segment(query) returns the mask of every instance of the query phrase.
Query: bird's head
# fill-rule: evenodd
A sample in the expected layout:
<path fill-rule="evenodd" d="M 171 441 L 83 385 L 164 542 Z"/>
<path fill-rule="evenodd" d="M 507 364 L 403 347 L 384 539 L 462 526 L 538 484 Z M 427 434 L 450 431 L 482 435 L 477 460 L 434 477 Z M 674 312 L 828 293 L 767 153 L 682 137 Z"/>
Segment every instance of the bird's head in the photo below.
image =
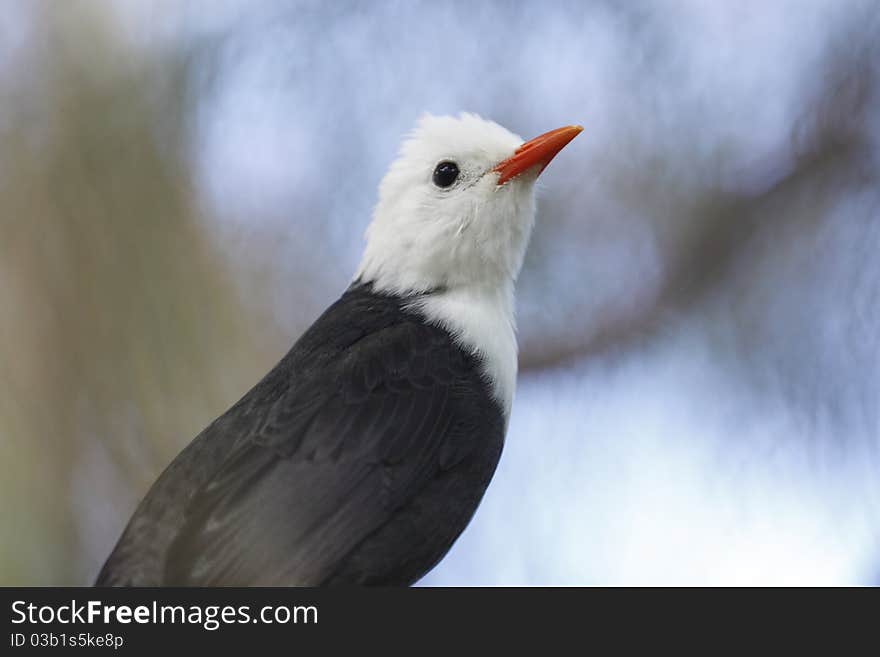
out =
<path fill-rule="evenodd" d="M 477 286 L 499 287 L 511 285 L 519 272 L 534 221 L 535 209 L 534 183 L 543 169 L 558 152 L 582 130 L 576 125 L 552 131 L 527 142 L 495 123 L 469 113 L 454 117 L 423 116 L 401 147 L 400 153 L 381 182 L 378 201 L 367 234 L 367 245 L 356 277 L 383 291 L 402 294 Z"/>

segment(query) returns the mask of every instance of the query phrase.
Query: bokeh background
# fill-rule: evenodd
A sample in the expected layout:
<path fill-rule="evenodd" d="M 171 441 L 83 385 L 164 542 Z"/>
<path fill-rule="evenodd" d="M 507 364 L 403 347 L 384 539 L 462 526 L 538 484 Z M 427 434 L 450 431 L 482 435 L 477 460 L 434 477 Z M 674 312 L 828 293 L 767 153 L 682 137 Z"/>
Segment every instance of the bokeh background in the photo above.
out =
<path fill-rule="evenodd" d="M 587 128 L 542 177 L 538 222 L 518 289 L 522 370 L 505 452 L 492 486 L 469 529 L 423 584 L 864 584 L 880 582 L 880 7 L 874 0 L 579 2 L 338 2 L 6 0 L 0 4 L 0 585 L 71 585 L 91 582 L 141 496 L 178 450 L 250 387 L 345 287 L 357 263 L 379 180 L 418 114 L 475 111 L 527 137 L 572 122 Z"/>

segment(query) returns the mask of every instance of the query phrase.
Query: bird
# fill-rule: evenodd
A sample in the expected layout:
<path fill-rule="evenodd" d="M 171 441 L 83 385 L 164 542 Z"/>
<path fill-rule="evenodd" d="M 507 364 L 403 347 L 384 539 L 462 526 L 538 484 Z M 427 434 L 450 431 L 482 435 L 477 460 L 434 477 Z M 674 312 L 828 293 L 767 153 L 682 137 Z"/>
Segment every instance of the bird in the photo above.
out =
<path fill-rule="evenodd" d="M 441 561 L 471 520 L 495 472 L 505 440 L 518 373 L 513 293 L 536 217 L 535 181 L 547 165 L 583 128 L 567 125 L 527 141 L 498 124 L 470 112 L 451 116 L 421 115 L 382 179 L 359 266 L 346 290 L 300 337 L 272 370 L 236 403 L 204 429 L 165 469 L 139 504 L 96 579 L 95 586 L 410 586 Z"/>

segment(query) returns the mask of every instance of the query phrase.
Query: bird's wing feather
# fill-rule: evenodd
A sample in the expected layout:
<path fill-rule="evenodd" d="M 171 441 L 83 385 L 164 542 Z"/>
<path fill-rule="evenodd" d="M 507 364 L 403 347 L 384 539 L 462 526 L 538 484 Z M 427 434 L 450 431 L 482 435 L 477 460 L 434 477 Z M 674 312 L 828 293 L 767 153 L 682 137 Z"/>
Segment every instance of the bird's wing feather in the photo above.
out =
<path fill-rule="evenodd" d="M 241 441 L 212 478 L 196 492 L 187 508 L 185 524 L 173 542 L 165 565 L 168 583 L 202 585 L 286 582 L 315 585 L 330 577 L 348 552 L 385 522 L 433 477 L 466 457 L 473 444 L 455 418 L 461 416 L 461 387 L 474 380 L 474 365 L 442 330 L 413 321 L 395 324 L 362 338 L 322 368 L 320 381 L 334 380 L 334 385 L 318 387 L 316 373 L 300 373 L 262 408 L 238 407 L 247 417 L 240 425 L 255 428 Z M 265 564 L 273 564 L 272 572 L 265 571 Z"/>

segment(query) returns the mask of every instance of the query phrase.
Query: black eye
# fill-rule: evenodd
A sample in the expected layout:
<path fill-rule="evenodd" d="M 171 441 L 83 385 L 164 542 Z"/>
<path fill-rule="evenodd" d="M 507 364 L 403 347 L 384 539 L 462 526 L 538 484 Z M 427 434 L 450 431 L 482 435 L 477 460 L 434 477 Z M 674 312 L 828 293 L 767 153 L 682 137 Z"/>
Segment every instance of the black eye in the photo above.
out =
<path fill-rule="evenodd" d="M 446 188 L 452 185 L 459 175 L 459 169 L 456 163 L 451 161 L 443 161 L 438 164 L 435 169 L 433 175 L 433 181 L 435 185 L 442 188 Z"/>

